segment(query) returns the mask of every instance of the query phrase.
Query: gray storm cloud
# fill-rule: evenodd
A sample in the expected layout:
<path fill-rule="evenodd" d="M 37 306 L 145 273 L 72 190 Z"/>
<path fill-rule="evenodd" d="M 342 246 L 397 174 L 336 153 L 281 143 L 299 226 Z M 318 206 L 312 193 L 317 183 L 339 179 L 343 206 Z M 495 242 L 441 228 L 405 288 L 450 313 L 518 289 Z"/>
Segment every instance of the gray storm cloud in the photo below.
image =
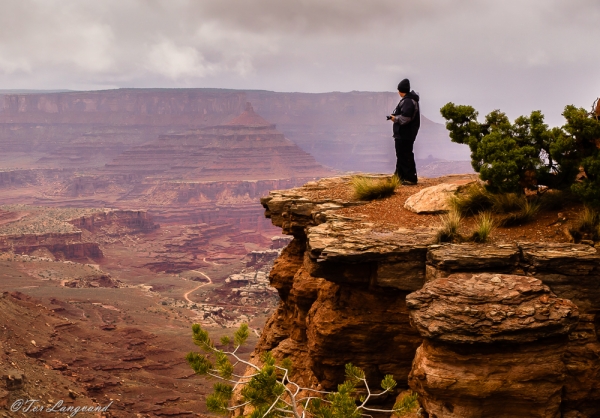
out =
<path fill-rule="evenodd" d="M 423 113 L 439 120 L 438 109 L 448 101 L 473 104 L 484 113 L 495 108 L 502 108 L 512 117 L 542 108 L 551 124 L 561 123 L 560 113 L 565 104 L 588 106 L 600 93 L 598 40 L 600 33 L 600 3 L 596 0 L 508 0 L 501 2 L 466 0 L 422 0 L 415 2 L 392 0 L 351 1 L 345 0 L 221 0 L 217 1 L 165 0 L 5 0 L 0 5 L 0 89 L 92 89 L 122 87 L 213 87 L 311 92 L 365 90 L 393 91 L 400 78 L 408 77 L 423 97 Z"/>

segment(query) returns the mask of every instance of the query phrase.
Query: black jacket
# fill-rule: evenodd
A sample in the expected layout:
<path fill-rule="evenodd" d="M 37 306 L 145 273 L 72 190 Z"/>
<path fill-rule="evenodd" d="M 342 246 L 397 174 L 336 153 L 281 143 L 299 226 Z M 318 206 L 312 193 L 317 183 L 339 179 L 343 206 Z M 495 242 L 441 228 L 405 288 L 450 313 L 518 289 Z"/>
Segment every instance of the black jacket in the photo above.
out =
<path fill-rule="evenodd" d="M 411 91 L 402 98 L 392 113 L 392 115 L 397 116 L 393 126 L 393 134 L 394 138 L 400 138 L 413 140 L 416 138 L 420 125 L 420 115 L 419 96 L 413 91 Z"/>

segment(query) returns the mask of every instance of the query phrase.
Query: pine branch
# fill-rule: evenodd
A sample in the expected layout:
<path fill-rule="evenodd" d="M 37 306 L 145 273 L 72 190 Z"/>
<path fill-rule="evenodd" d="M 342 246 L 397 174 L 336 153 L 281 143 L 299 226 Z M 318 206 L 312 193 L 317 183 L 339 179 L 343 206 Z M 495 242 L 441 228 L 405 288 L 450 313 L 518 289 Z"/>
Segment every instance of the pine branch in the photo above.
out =
<path fill-rule="evenodd" d="M 211 411 L 220 413 L 238 410 L 249 405 L 254 407 L 253 417 L 289 416 L 295 418 L 334 417 L 357 418 L 370 415 L 362 412 L 382 412 L 391 413 L 400 409 L 395 405 L 393 410 L 374 409 L 365 407 L 370 399 L 390 392 L 397 385 L 391 375 L 386 375 L 381 383 L 383 391 L 379 393 L 372 392 L 369 386 L 363 370 L 351 364 L 346 365 L 346 381 L 338 386 L 337 392 L 325 391 L 302 387 L 291 379 L 293 365 L 289 359 L 284 359 L 279 363 L 270 352 L 264 353 L 260 359 L 261 366 L 241 358 L 237 351 L 249 336 L 247 324 L 243 324 L 234 336 L 235 348 L 230 352 L 215 347 L 207 332 L 195 323 L 193 329 L 193 342 L 208 354 L 202 355 L 193 352 L 188 354 L 187 360 L 197 373 L 216 378 L 228 384 L 215 383 L 214 392 L 207 399 L 207 406 Z M 248 375 L 234 374 L 234 368 L 240 365 L 251 367 L 255 372 Z M 360 397 L 360 405 L 356 405 L 356 386 L 364 384 L 367 394 Z M 229 405 L 232 401 L 233 393 L 240 393 L 242 403 L 235 405 Z M 232 340 L 224 336 L 221 340 L 222 345 L 230 345 Z M 209 359 L 209 355 L 214 356 L 215 361 L 214 366 Z M 415 394 L 411 402 L 417 402 Z M 299 397 L 305 391 L 308 395 Z M 323 400 L 319 395 L 325 395 Z"/>

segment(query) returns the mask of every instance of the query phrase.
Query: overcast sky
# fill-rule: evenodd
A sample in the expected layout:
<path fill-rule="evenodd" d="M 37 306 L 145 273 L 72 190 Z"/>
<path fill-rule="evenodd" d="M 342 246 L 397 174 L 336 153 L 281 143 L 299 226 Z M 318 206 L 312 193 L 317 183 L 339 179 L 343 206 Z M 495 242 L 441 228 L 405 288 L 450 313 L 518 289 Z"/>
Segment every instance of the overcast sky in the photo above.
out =
<path fill-rule="evenodd" d="M 544 110 L 551 125 L 561 124 L 563 106 L 571 103 L 588 108 L 600 92 L 600 0 L 314 0 L 1 0 L 0 5 L 0 89 L 67 89 L 84 90 L 126 87 L 209 87 L 310 92 L 345 91 L 394 91 L 401 78 L 409 77 L 413 88 L 422 95 L 423 114 L 440 122 L 439 108 L 449 101 L 476 106 L 482 115 L 496 108 L 504 110 L 512 117 L 538 109 Z"/>

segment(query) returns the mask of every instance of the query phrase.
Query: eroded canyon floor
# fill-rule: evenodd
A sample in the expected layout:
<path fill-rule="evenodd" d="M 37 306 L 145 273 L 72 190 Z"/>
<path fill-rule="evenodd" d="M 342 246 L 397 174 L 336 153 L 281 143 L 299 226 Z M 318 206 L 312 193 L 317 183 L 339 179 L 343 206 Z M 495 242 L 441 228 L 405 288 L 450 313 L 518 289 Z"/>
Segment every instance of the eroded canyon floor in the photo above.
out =
<path fill-rule="evenodd" d="M 275 236 L 271 228 L 260 231 L 222 225 L 165 223 L 158 225 L 147 211 L 58 208 L 11 205 L 0 208 L 0 279 L 2 294 L 0 301 L 3 332 L 0 341 L 0 375 L 7 376 L 17 373 L 25 377 L 23 387 L 14 391 L 0 390 L 1 416 L 17 416 L 7 410 L 15 400 L 23 398 L 39 399 L 44 406 L 63 400 L 66 405 L 111 405 L 106 416 L 117 417 L 148 416 L 202 416 L 206 410 L 204 399 L 213 383 L 195 377 L 185 360 L 185 355 L 196 348 L 191 339 L 191 323 L 201 323 L 217 337 L 230 334 L 241 322 L 248 322 L 253 332 L 244 354 L 248 355 L 278 299 L 276 291 L 268 286 L 267 274 L 281 247 L 289 241 L 284 237 Z"/>

